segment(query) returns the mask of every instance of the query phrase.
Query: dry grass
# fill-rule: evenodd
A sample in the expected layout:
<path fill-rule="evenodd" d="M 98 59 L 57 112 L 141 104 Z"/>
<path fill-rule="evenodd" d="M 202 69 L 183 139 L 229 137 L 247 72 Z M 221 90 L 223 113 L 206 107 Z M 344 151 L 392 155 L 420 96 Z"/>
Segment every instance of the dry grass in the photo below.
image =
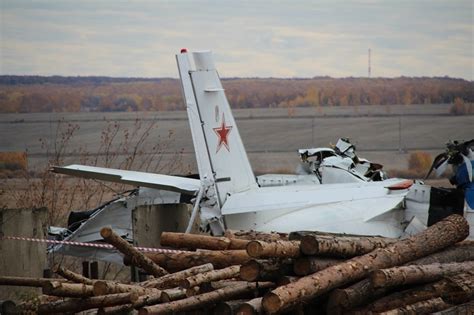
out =
<path fill-rule="evenodd" d="M 167 173 L 185 172 L 186 168 L 182 161 L 182 150 L 176 150 L 174 159 L 163 161 L 161 152 L 170 151 L 170 145 L 174 139 L 172 130 L 165 139 L 155 139 L 153 147 L 146 147 L 147 154 L 143 154 L 145 151 L 144 144 L 156 126 L 156 121 L 143 122 L 136 120 L 132 128 L 123 128 L 117 121 L 106 121 L 106 126 L 102 129 L 98 154 L 92 154 L 83 147 L 72 147 L 71 145 L 80 125 L 63 122 L 58 123 L 52 140 L 39 139 L 42 149 L 47 155 L 47 160 L 38 171 L 30 172 L 23 170 L 15 181 L 9 180 L 2 187 L 0 193 L 0 207 L 26 208 L 45 207 L 49 209 L 49 224 L 64 226 L 68 215 L 73 210 L 84 210 L 92 208 L 113 196 L 131 188 L 120 184 L 113 184 L 78 178 L 73 178 L 52 173 L 49 168 L 54 165 L 64 165 L 64 159 L 67 154 L 72 154 L 77 157 L 77 163 L 86 165 L 118 168 L 127 170 L 134 169 L 139 169 L 150 172 Z"/>

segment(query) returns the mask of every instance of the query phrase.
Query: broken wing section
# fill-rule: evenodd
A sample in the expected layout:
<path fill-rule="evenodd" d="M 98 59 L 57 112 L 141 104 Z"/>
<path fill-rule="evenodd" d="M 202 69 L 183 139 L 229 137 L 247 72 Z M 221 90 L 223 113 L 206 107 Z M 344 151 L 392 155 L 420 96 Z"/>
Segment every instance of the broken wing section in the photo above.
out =
<path fill-rule="evenodd" d="M 157 174 L 108 168 L 96 167 L 75 164 L 63 167 L 53 167 L 52 171 L 56 173 L 91 179 L 95 179 L 107 181 L 127 184 L 171 191 L 193 195 L 199 191 L 201 185 L 200 180 L 182 177 Z"/>

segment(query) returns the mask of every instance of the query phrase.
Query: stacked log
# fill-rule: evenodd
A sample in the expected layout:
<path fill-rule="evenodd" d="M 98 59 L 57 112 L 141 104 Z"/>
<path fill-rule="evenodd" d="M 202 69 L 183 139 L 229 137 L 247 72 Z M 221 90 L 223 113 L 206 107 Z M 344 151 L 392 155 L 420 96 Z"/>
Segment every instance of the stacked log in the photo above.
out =
<path fill-rule="evenodd" d="M 363 314 L 372 313 L 395 314 L 436 312 L 471 307 L 474 299 L 474 243 L 464 240 L 470 231 L 467 222 L 461 216 L 453 215 L 430 227 L 420 234 L 402 240 L 371 236 L 360 236 L 312 231 L 296 232 L 290 234 L 235 231 L 229 231 L 222 237 L 164 232 L 161 238 L 162 244 L 178 250 L 168 254 L 139 254 L 112 237 L 111 243 L 124 253 L 127 261 L 156 277 L 143 282 L 132 283 L 104 280 L 90 280 L 58 266 L 55 271 L 65 279 L 0 277 L 0 283 L 43 287 L 43 293 L 61 300 L 40 304 L 33 310 L 38 313 L 67 313 L 95 309 L 101 314 L 118 314 L 136 311 L 140 314 L 200 313 L 205 314 L 269 314 L 291 312 L 306 314 L 320 313 L 335 314 Z"/>

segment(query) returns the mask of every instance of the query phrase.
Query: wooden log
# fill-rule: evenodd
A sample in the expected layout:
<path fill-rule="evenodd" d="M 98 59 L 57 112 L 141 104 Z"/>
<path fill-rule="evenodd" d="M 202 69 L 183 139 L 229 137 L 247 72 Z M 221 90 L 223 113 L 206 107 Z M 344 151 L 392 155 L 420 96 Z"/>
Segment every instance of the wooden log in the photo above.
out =
<path fill-rule="evenodd" d="M 0 276 L 0 285 L 20 286 L 35 287 L 41 287 L 46 284 L 52 282 L 50 281 L 65 282 L 67 281 L 65 279 L 47 278 L 39 278 L 27 277 L 5 276 Z"/>
<path fill-rule="evenodd" d="M 150 306 L 145 307 L 139 310 L 139 315 L 152 314 L 171 314 L 177 312 L 187 311 L 200 308 L 221 301 L 232 299 L 234 297 L 246 292 L 251 292 L 259 288 L 270 288 L 274 286 L 274 284 L 269 282 L 263 282 L 261 283 L 249 283 L 241 285 L 230 286 L 210 292 L 167 303 Z"/>
<path fill-rule="evenodd" d="M 389 291 L 389 288 L 383 288 L 375 289 L 373 288 L 369 279 L 364 279 L 344 289 L 336 289 L 331 292 L 328 299 L 327 308 L 327 314 L 339 314 L 346 310 L 352 309 L 360 305 L 363 305 L 373 300 L 383 296 Z"/>
<path fill-rule="evenodd" d="M 131 284 L 125 284 L 111 281 L 99 280 L 94 282 L 93 289 L 93 294 L 97 296 L 110 294 L 121 293 L 133 292 L 139 295 L 157 295 L 161 294 L 161 290 L 154 288 L 149 288 Z"/>
<path fill-rule="evenodd" d="M 194 287 L 187 289 L 186 290 L 186 297 L 189 297 L 197 295 L 203 293 L 202 291 L 201 293 L 201 288 L 199 285 L 198 287 Z M 214 291 L 212 290 L 208 290 L 207 292 Z"/>
<path fill-rule="evenodd" d="M 474 298 L 474 270 L 469 270 L 471 271 L 465 273 L 447 276 L 444 278 L 451 288 L 451 290 L 445 294 L 442 295 L 443 299 L 449 303 L 456 304 L 464 303 Z"/>
<path fill-rule="evenodd" d="M 186 289 L 182 288 L 173 288 L 171 289 L 167 289 L 162 291 L 161 298 L 161 302 L 168 302 L 188 297 L 186 295 Z"/>
<path fill-rule="evenodd" d="M 300 278 L 301 277 L 293 276 L 283 276 L 279 278 L 278 278 L 276 282 L 277 287 L 278 286 L 287 285 L 287 284 L 295 282 L 299 280 Z"/>
<path fill-rule="evenodd" d="M 339 259 L 320 257 L 310 256 L 303 256 L 298 258 L 294 261 L 293 268 L 294 273 L 299 276 L 303 276 L 311 274 L 337 264 L 343 262 L 343 260 Z"/>
<path fill-rule="evenodd" d="M 443 263 L 459 262 L 468 261 L 474 261 L 474 244 L 470 241 L 464 241 L 459 243 L 458 243 L 451 247 L 416 260 L 412 261 L 406 264 L 420 264 Z"/>
<path fill-rule="evenodd" d="M 211 263 L 207 263 L 202 265 L 196 266 L 180 271 L 157 278 L 151 279 L 138 284 L 141 286 L 146 287 L 150 287 L 160 289 L 164 289 L 173 288 L 179 286 L 182 280 L 194 275 L 204 273 L 215 269 Z"/>
<path fill-rule="evenodd" d="M 272 257 L 281 258 L 295 258 L 301 256 L 300 249 L 300 242 L 296 241 L 282 241 L 277 241 L 271 242 L 257 241 L 253 241 L 249 242 L 246 249 L 249 256 L 256 258 L 274 258 Z"/>
<path fill-rule="evenodd" d="M 186 269 L 191 267 L 208 263 L 212 263 L 215 269 L 220 269 L 234 265 L 242 264 L 251 259 L 245 250 L 228 250 L 224 251 L 210 251 L 190 252 L 158 254 L 156 253 L 147 253 L 146 255 L 158 264 L 171 271 L 177 271 Z"/>
<path fill-rule="evenodd" d="M 203 283 L 197 288 L 199 288 L 198 293 L 199 294 L 210 292 L 219 289 L 224 288 L 228 286 L 233 286 L 245 284 L 248 282 L 246 281 L 235 280 L 229 279 L 225 279 L 227 280 L 222 280 L 210 282 Z"/>
<path fill-rule="evenodd" d="M 132 305 L 133 304 L 124 304 L 126 305 L 122 305 L 107 307 L 102 307 L 97 310 L 97 315 L 129 315 L 134 309 Z"/>
<path fill-rule="evenodd" d="M 243 303 L 240 306 L 237 310 L 237 314 L 240 315 L 254 315 L 261 314 L 263 313 L 262 302 L 262 297 L 258 297 Z"/>
<path fill-rule="evenodd" d="M 286 233 L 273 232 L 269 233 L 250 230 L 242 231 L 230 230 L 226 230 L 224 234 L 225 237 L 232 239 L 237 238 L 235 239 L 254 240 L 259 240 L 263 241 L 270 242 L 281 240 L 288 240 L 288 234 Z"/>
<path fill-rule="evenodd" d="M 196 275 L 189 277 L 181 282 L 181 287 L 186 288 L 190 288 L 201 284 L 207 282 L 233 278 L 239 276 L 240 268 L 238 264 L 233 266 L 227 267 L 223 269 L 209 271 L 201 274 Z"/>
<path fill-rule="evenodd" d="M 55 296 L 66 297 L 89 297 L 94 295 L 93 290 L 93 286 L 82 283 L 67 283 L 55 281 L 45 283 L 42 287 L 43 294 Z"/>
<path fill-rule="evenodd" d="M 430 284 L 419 287 L 414 288 L 393 293 L 386 296 L 382 297 L 360 309 L 356 310 L 360 312 L 368 311 L 381 312 L 402 307 L 406 305 L 410 305 L 422 301 L 424 301 L 441 296 L 441 292 L 447 287 L 446 281 L 442 281 L 435 284 Z"/>
<path fill-rule="evenodd" d="M 443 276 L 466 272 L 474 269 L 474 261 L 467 261 L 469 262 L 453 263 L 449 263 L 443 264 L 437 263 L 426 265 L 413 265 L 394 267 L 386 269 L 375 270 L 370 273 L 370 280 L 374 288 L 395 286 L 418 283 L 423 283 L 436 281 L 444 277 Z"/>
<path fill-rule="evenodd" d="M 453 306 L 444 310 L 439 311 L 434 314 L 439 315 L 468 315 L 474 313 L 474 300 L 471 301 L 466 303 L 465 303 Z"/>
<path fill-rule="evenodd" d="M 375 235 L 360 235 L 344 233 L 325 232 L 321 231 L 294 231 L 288 234 L 288 240 L 291 240 L 289 241 L 297 240 L 301 241 L 304 236 L 310 235 L 320 237 L 325 237 L 329 238 L 338 237 L 347 237 L 360 238 L 358 237 L 371 238 L 390 239 L 392 238 L 388 238 L 381 236 Z"/>
<path fill-rule="evenodd" d="M 206 235 L 192 234 L 186 233 L 166 232 L 162 232 L 160 242 L 161 245 L 176 248 L 198 249 L 221 250 L 227 250 L 231 242 L 227 237 L 217 237 Z"/>
<path fill-rule="evenodd" d="M 56 264 L 52 269 L 54 273 L 55 273 L 70 281 L 77 283 L 83 283 L 89 285 L 93 285 L 93 280 L 90 279 L 80 274 L 74 272 L 64 267 L 59 264 Z"/>
<path fill-rule="evenodd" d="M 450 295 L 455 293 L 452 286 L 444 279 L 437 282 L 411 288 L 406 290 L 398 291 L 382 297 L 368 304 L 361 308 L 357 308 L 352 312 L 359 314 L 377 313 L 399 308 L 404 306 L 431 299 Z"/>
<path fill-rule="evenodd" d="M 244 300 L 232 300 L 230 301 L 224 301 L 217 303 L 217 304 L 214 309 L 213 312 L 214 315 L 233 315 L 237 314 L 237 311 L 240 306 L 246 301 Z"/>
<path fill-rule="evenodd" d="M 90 309 L 132 303 L 138 299 L 138 295 L 135 293 L 121 293 L 117 294 L 114 294 L 102 296 L 96 296 L 87 298 L 79 299 L 72 299 L 50 303 L 40 304 L 38 307 L 38 314 L 68 313 L 78 312 Z"/>
<path fill-rule="evenodd" d="M 391 310 L 384 312 L 378 314 L 381 315 L 395 315 L 416 314 L 420 315 L 423 314 L 429 314 L 449 308 L 451 305 L 444 302 L 442 298 L 435 298 L 428 300 L 422 301 L 409 305 L 396 309 Z"/>
<path fill-rule="evenodd" d="M 465 239 L 469 234 L 469 225 L 464 217 L 457 215 L 452 215 L 431 226 L 419 234 L 388 245 L 384 248 L 379 248 L 365 255 L 356 257 L 345 262 L 325 269 L 309 276 L 303 277 L 296 282 L 280 287 L 265 295 L 263 299 L 263 306 L 266 312 L 272 314 L 290 308 L 296 304 L 310 300 L 333 289 L 366 277 L 371 270 L 392 267 L 422 257 Z"/>
<path fill-rule="evenodd" d="M 139 251 L 113 231 L 110 227 L 105 227 L 101 229 L 100 233 L 106 242 L 112 245 L 118 249 L 122 253 L 126 256 L 132 257 L 137 266 L 143 269 L 150 274 L 156 277 L 159 277 L 168 274 L 168 272 Z"/>
<path fill-rule="evenodd" d="M 230 250 L 245 250 L 250 240 L 247 240 L 235 238 L 230 238 L 230 244 L 228 248 Z"/>
<path fill-rule="evenodd" d="M 328 312 L 335 314 L 341 309 L 352 309 L 384 296 L 390 288 L 382 288 L 374 289 L 369 279 L 365 279 L 360 282 L 353 285 L 345 289 L 337 289 L 333 290 L 328 299 Z M 452 262 L 449 260 L 458 261 L 463 261 L 471 256 L 465 252 L 472 251 L 474 260 L 474 247 L 470 247 L 473 245 L 471 241 L 464 241 L 454 245 L 449 248 L 427 256 L 423 258 L 411 261 L 406 265 L 423 264 L 429 264 L 438 262 L 443 263 Z"/>
<path fill-rule="evenodd" d="M 240 279 L 251 282 L 256 281 L 273 281 L 285 275 L 293 275 L 292 269 L 293 265 L 289 263 L 275 260 L 251 260 L 241 265 L 240 270 Z"/>
<path fill-rule="evenodd" d="M 395 240 L 381 237 L 323 237 L 312 235 L 307 235 L 302 238 L 300 248 L 302 253 L 306 255 L 319 255 L 346 258 L 354 257 L 368 253 L 377 248 L 382 248 L 387 245 L 395 242 Z"/>

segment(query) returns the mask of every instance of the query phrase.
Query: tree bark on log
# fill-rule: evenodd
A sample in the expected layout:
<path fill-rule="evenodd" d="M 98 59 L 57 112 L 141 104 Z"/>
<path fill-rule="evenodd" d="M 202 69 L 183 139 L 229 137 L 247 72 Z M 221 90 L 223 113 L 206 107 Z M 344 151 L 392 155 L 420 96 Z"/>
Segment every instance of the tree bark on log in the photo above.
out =
<path fill-rule="evenodd" d="M 72 271 L 58 264 L 52 267 L 53 272 L 57 274 L 70 281 L 77 283 L 83 283 L 89 285 L 93 285 L 94 281 L 90 279 Z"/>
<path fill-rule="evenodd" d="M 126 284 L 110 281 L 100 280 L 94 281 L 93 290 L 94 295 L 98 296 L 110 294 L 121 293 L 133 292 L 139 295 L 158 295 L 162 292 L 158 289 L 154 288 L 148 288 L 137 285 L 130 284 Z"/>
<path fill-rule="evenodd" d="M 38 306 L 38 314 L 66 313 L 74 312 L 78 312 L 90 309 L 124 304 L 133 303 L 138 299 L 138 295 L 134 293 L 119 293 L 121 294 L 116 294 L 79 299 L 71 299 L 64 301 L 59 301 L 51 303 L 42 304 Z"/>
<path fill-rule="evenodd" d="M 241 265 L 240 270 L 240 279 L 251 282 L 256 281 L 273 281 L 283 276 L 293 274 L 292 270 L 293 265 L 286 262 L 271 260 L 251 260 Z"/>
<path fill-rule="evenodd" d="M 39 278 L 27 277 L 5 276 L 0 276 L 0 285 L 20 286 L 35 287 L 44 287 L 42 286 L 53 281 L 60 282 L 66 282 L 66 280 L 64 279 L 48 278 Z"/>
<path fill-rule="evenodd" d="M 112 245 L 116 248 L 122 253 L 126 256 L 132 257 L 137 266 L 143 269 L 150 274 L 156 277 L 159 277 L 168 274 L 168 272 L 143 254 L 122 238 L 117 234 L 109 227 L 105 227 L 101 229 L 100 233 L 106 242 Z"/>
<path fill-rule="evenodd" d="M 325 258 L 310 256 L 303 256 L 296 259 L 293 265 L 293 270 L 295 274 L 299 276 L 303 276 L 311 274 L 317 272 L 326 268 L 344 262 L 340 259 L 329 258 Z"/>
<path fill-rule="evenodd" d="M 304 277 L 296 282 L 278 288 L 265 295 L 263 299 L 263 306 L 266 312 L 272 314 L 290 308 L 299 302 L 305 302 L 342 285 L 365 278 L 371 270 L 392 267 L 422 257 L 465 239 L 469 234 L 469 225 L 464 217 L 457 215 L 451 215 L 417 235 L 398 241 L 383 248 L 379 248 L 365 255 L 356 257 L 345 262 L 325 269 L 309 276 Z"/>
<path fill-rule="evenodd" d="M 302 277 L 292 276 L 283 276 L 279 278 L 278 278 L 276 282 L 276 285 L 279 286 L 286 285 L 290 283 L 292 283 L 297 281 Z"/>
<path fill-rule="evenodd" d="M 139 296 L 137 300 L 132 304 L 128 304 L 116 306 L 108 307 L 103 307 L 98 310 L 98 314 L 128 314 L 135 309 L 139 309 L 145 306 L 150 305 L 154 305 L 160 303 L 162 298 L 161 294 L 156 295 L 145 295 Z"/>
<path fill-rule="evenodd" d="M 217 304 L 214 309 L 213 312 L 214 315 L 233 315 L 237 314 L 237 311 L 241 305 L 246 301 L 244 300 L 232 300 L 230 301 L 225 301 L 217 303 Z"/>
<path fill-rule="evenodd" d="M 161 302 L 165 303 L 184 298 L 186 298 L 186 289 L 182 288 L 174 288 L 170 289 L 167 289 L 162 291 L 161 298 Z"/>
<path fill-rule="evenodd" d="M 300 247 L 300 241 L 276 241 L 272 242 L 256 241 L 252 241 L 248 243 L 246 248 L 248 255 L 255 258 L 295 258 L 301 256 Z"/>
<path fill-rule="evenodd" d="M 415 314 L 420 315 L 425 314 L 429 314 L 449 308 L 451 305 L 444 302 L 442 298 L 435 298 L 428 300 L 422 301 L 409 305 L 396 309 L 391 310 L 384 312 L 378 314 L 381 315 L 396 315 Z"/>
<path fill-rule="evenodd" d="M 399 308 L 404 306 L 439 297 L 443 297 L 451 295 L 457 295 L 456 290 L 445 278 L 443 280 L 436 282 L 401 291 L 395 292 L 380 298 L 369 304 L 354 310 L 354 313 L 364 314 L 367 313 L 377 313 Z"/>
<path fill-rule="evenodd" d="M 204 273 L 215 269 L 211 263 L 207 263 L 202 265 L 196 266 L 180 271 L 170 274 L 163 276 L 159 278 L 152 279 L 139 283 L 140 286 L 152 288 L 163 289 L 167 289 L 176 287 L 180 284 L 182 280 L 194 275 Z"/>
<path fill-rule="evenodd" d="M 217 237 L 206 235 L 191 234 L 187 233 L 166 232 L 162 232 L 160 242 L 161 245 L 176 248 L 200 249 L 219 250 L 227 250 L 231 242 L 229 238 L 223 237 Z"/>
<path fill-rule="evenodd" d="M 342 233 L 327 232 L 317 231 L 294 231 L 288 234 L 288 240 L 292 241 L 297 240 L 301 241 L 301 239 L 305 236 L 309 235 L 319 237 L 326 237 L 330 238 L 335 237 L 352 237 L 357 238 L 361 237 L 368 238 L 375 238 L 386 239 L 390 240 L 390 239 L 394 240 L 394 239 L 381 236 L 367 235 L 361 235 Z"/>
<path fill-rule="evenodd" d="M 258 240 L 268 242 L 272 242 L 280 240 L 288 240 L 288 234 L 286 233 L 271 232 L 271 233 L 262 232 L 254 231 L 242 231 L 230 230 L 226 230 L 224 234 L 225 237 L 232 239 L 254 240 Z"/>
<path fill-rule="evenodd" d="M 343 258 L 348 258 L 362 255 L 368 253 L 377 248 L 382 248 L 396 241 L 393 239 L 378 237 L 330 237 L 324 236 L 306 235 L 301 240 L 301 252 L 306 255 L 319 255 Z"/>
<path fill-rule="evenodd" d="M 42 286 L 42 290 L 43 294 L 55 296 L 66 297 L 89 297 L 94 295 L 93 290 L 93 286 L 80 283 L 67 283 L 55 281 L 50 282 L 46 283 Z"/>
<path fill-rule="evenodd" d="M 474 261 L 469 261 L 467 262 L 441 264 L 437 263 L 426 265 L 412 265 L 395 267 L 386 269 L 374 270 L 370 275 L 370 280 L 374 288 L 395 286 L 418 283 L 423 283 L 436 281 L 441 279 L 445 276 L 474 270 Z"/>
<path fill-rule="evenodd" d="M 160 304 L 152 306 L 145 307 L 139 310 L 139 315 L 154 314 L 171 314 L 176 312 L 187 311 L 199 308 L 221 301 L 227 300 L 246 292 L 251 292 L 259 288 L 270 288 L 274 286 L 274 283 L 264 282 L 262 283 L 249 283 L 241 285 L 231 286 L 220 289 L 210 292 L 167 303 Z"/>
<path fill-rule="evenodd" d="M 474 244 L 470 241 L 464 241 L 459 243 L 458 243 L 451 247 L 419 259 L 409 262 L 410 265 L 415 264 L 419 265 L 423 264 L 440 263 L 460 262 L 467 261 L 474 261 Z"/>
<path fill-rule="evenodd" d="M 193 294 L 195 295 L 210 292 L 219 289 L 224 288 L 229 286 L 233 286 L 245 284 L 247 283 L 247 281 L 233 280 L 218 280 L 220 281 L 216 281 L 203 283 L 198 287 L 194 287 L 198 289 L 197 294 Z"/>
<path fill-rule="evenodd" d="M 474 300 L 472 300 L 472 301 L 454 306 L 451 307 L 440 311 L 434 314 L 438 315 L 466 315 L 471 314 L 474 310 Z"/>
<path fill-rule="evenodd" d="M 245 250 L 229 250 L 225 251 L 208 251 L 190 252 L 158 254 L 156 253 L 151 253 L 145 254 L 158 264 L 171 271 L 177 271 L 186 269 L 190 267 L 208 263 L 212 263 L 215 269 L 219 269 L 234 265 L 238 265 L 246 262 L 251 259 Z"/>
<path fill-rule="evenodd" d="M 262 314 L 263 312 L 262 301 L 262 297 L 258 297 L 243 303 L 238 309 L 237 312 L 238 315 L 253 315 Z"/>
<path fill-rule="evenodd" d="M 337 289 L 333 290 L 328 299 L 328 311 L 332 313 L 337 313 L 341 309 L 352 309 L 359 306 L 381 297 L 390 289 L 388 288 L 382 288 L 374 289 L 371 284 L 369 279 L 365 279 L 345 289 Z M 472 255 L 474 260 L 474 247 L 472 247 L 472 241 L 462 241 L 447 249 L 432 254 L 420 259 L 413 260 L 406 264 L 407 265 L 439 263 L 450 263 L 452 258 L 454 261 L 464 261 Z M 470 250 L 471 254 L 467 254 Z"/>
<path fill-rule="evenodd" d="M 364 279 L 344 289 L 336 289 L 331 292 L 328 299 L 327 308 L 327 314 L 339 314 L 346 310 L 352 309 L 357 306 L 366 304 L 368 302 L 383 296 L 390 290 L 387 288 L 380 288 L 375 290 L 372 286 L 369 279 Z"/>
<path fill-rule="evenodd" d="M 190 288 L 196 286 L 198 286 L 203 283 L 227 279 L 234 278 L 239 276 L 240 268 L 238 264 L 233 266 L 227 267 L 223 269 L 214 270 L 200 274 L 189 277 L 181 282 L 181 287 L 186 288 Z"/>

